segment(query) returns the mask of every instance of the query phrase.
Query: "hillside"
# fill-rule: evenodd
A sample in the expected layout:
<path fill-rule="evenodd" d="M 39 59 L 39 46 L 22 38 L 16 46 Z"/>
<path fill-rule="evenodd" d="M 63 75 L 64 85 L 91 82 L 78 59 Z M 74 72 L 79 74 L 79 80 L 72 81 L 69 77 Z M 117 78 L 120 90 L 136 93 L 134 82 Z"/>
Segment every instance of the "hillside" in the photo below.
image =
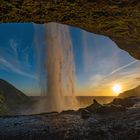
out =
<path fill-rule="evenodd" d="M 18 112 L 19 110 L 24 108 L 31 103 L 31 102 L 30 98 L 23 93 L 17 89 L 12 85 L 4 80 L 0 79 L 0 113 L 1 115 L 8 114 L 14 114 Z"/>
<path fill-rule="evenodd" d="M 134 96 L 140 96 L 140 86 L 137 86 L 136 88 L 126 91 L 120 94 L 118 97 L 122 98 Z"/>

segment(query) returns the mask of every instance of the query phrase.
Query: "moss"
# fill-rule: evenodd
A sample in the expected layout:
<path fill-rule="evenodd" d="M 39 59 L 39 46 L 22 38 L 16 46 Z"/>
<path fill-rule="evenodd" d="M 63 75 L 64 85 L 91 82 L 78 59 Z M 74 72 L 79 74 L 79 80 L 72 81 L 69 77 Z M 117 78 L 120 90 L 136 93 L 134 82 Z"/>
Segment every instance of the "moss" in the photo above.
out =
<path fill-rule="evenodd" d="M 119 47 L 127 51 L 131 54 L 136 58 L 140 59 L 140 19 L 140 14 L 139 10 L 140 6 L 140 1 L 138 0 L 128 1 L 120 3 L 121 4 L 112 3 L 108 0 L 102 0 L 98 1 L 96 0 L 92 1 L 86 0 L 60 0 L 56 3 L 52 0 L 45 1 L 41 1 L 25 0 L 17 2 L 13 1 L 9 1 L 2 0 L 0 7 L 0 22 L 33 22 L 38 23 L 57 22 L 66 24 L 79 27 L 88 31 L 108 36 L 117 43 Z M 135 48 L 135 53 L 131 53 Z"/>

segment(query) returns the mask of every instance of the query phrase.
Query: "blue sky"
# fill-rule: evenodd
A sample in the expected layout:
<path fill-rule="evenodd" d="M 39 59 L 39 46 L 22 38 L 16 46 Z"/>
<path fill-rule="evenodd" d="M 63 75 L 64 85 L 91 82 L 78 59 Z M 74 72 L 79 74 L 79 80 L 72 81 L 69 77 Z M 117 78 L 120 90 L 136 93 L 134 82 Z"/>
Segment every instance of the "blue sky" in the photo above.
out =
<path fill-rule="evenodd" d="M 78 90 L 77 95 L 102 95 L 101 90 L 109 89 L 105 91 L 109 92 L 112 83 L 120 83 L 124 86 L 124 90 L 128 89 L 129 86 L 133 87 L 140 84 L 138 80 L 140 76 L 139 73 L 140 63 L 129 55 L 128 53 L 118 48 L 116 44 L 107 37 L 90 33 L 73 27 L 70 27 L 69 29 L 73 46 L 74 55 L 76 71 L 76 86 Z M 0 78 L 4 79 L 8 81 L 28 95 L 39 95 L 38 74 L 37 70 L 38 66 L 36 54 L 36 47 L 35 29 L 35 25 L 36 27 L 39 38 L 39 42 L 43 42 L 39 45 L 41 50 L 45 45 L 44 31 L 43 25 L 36 25 L 31 23 L 27 24 L 16 24 L 12 23 L 10 24 L 0 24 Z M 42 50 L 42 55 L 44 55 L 43 52 Z"/>

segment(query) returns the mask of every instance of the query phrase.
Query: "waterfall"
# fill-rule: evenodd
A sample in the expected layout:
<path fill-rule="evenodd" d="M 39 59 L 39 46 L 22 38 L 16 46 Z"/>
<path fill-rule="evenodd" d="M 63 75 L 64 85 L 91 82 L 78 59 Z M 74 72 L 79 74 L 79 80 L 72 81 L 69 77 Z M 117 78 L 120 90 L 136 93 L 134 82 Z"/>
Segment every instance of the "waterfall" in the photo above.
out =
<path fill-rule="evenodd" d="M 46 25 L 46 42 L 47 46 L 46 50 L 47 54 L 46 62 L 47 76 L 47 81 L 48 89 L 47 94 L 48 92 L 49 105 L 48 103 L 50 109 L 52 110 L 56 110 L 60 111 L 66 108 L 71 106 L 73 103 L 72 99 L 73 100 L 75 96 L 75 70 L 74 61 L 72 44 L 71 40 L 68 26 L 59 24 L 57 23 L 50 23 Z"/>
<path fill-rule="evenodd" d="M 73 48 L 69 31 L 69 27 L 68 26 L 56 23 L 49 23 L 45 25 L 45 49 L 44 49 L 46 57 L 39 63 L 40 67 L 39 72 L 41 74 L 43 73 L 44 75 L 43 79 L 39 80 L 44 82 L 40 82 L 43 93 L 44 91 L 43 95 L 46 95 L 47 100 L 46 101 L 46 107 L 47 111 L 61 111 L 67 109 L 73 109 L 76 107 L 77 101 L 76 103 L 75 90 L 75 66 L 73 52 Z M 39 45 L 37 45 L 38 56 L 39 55 L 41 55 Z"/>

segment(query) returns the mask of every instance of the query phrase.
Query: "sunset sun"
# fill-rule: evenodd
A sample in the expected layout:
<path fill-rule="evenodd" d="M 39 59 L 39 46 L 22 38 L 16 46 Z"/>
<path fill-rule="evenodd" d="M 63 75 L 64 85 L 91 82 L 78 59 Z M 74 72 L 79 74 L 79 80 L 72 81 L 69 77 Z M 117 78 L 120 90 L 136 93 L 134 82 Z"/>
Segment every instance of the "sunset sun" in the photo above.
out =
<path fill-rule="evenodd" d="M 120 92 L 121 94 L 122 88 L 123 87 L 119 84 L 114 84 L 112 87 L 112 91 L 116 94 L 114 95 L 118 95 Z"/>

